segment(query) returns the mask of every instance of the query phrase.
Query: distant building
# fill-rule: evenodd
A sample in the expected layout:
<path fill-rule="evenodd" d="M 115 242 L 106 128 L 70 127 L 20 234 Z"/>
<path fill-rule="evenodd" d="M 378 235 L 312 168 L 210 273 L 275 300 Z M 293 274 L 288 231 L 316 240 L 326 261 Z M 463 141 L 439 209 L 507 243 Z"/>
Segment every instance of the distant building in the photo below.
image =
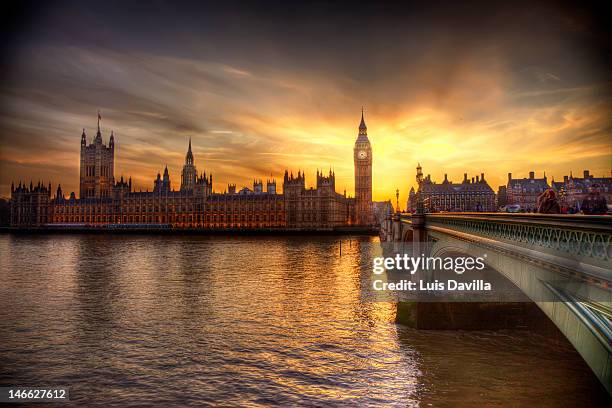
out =
<path fill-rule="evenodd" d="M 288 228 L 310 229 L 317 228 L 331 228 L 349 224 L 354 222 L 350 216 L 351 212 L 350 206 L 354 205 L 354 201 L 335 191 L 335 173 L 330 170 L 327 176 L 317 170 L 317 181 L 316 188 L 305 188 L 305 174 L 298 171 L 296 178 L 285 170 L 283 190 L 285 205 L 285 221 Z"/>
<path fill-rule="evenodd" d="M 520 205 L 522 210 L 529 211 L 537 211 L 537 200 L 540 195 L 550 187 L 548 184 L 546 175 L 544 174 L 543 178 L 535 178 L 535 171 L 529 171 L 529 178 L 515 179 L 512 178 L 512 173 L 508 173 L 508 180 L 506 188 L 507 201 L 506 205 Z"/>
<path fill-rule="evenodd" d="M 51 184 L 49 183 L 48 187 L 39 182 L 36 186 L 31 182 L 29 186 L 20 182 L 17 187 L 11 184 L 11 198 L 10 205 L 11 209 L 10 226 L 19 226 L 42 225 L 53 222 L 55 212 L 54 206 L 50 205 L 51 199 Z M 61 187 L 58 186 L 58 191 L 61 192 Z"/>
<path fill-rule="evenodd" d="M 562 206 L 575 208 L 576 210 L 580 210 L 581 203 L 588 194 L 592 188 L 596 186 L 601 195 L 605 197 L 608 204 L 612 203 L 612 177 L 595 177 L 587 170 L 583 170 L 583 177 L 573 177 L 572 173 L 568 176 L 564 176 L 563 181 L 558 182 L 552 181 L 550 186 L 556 191 Z"/>
<path fill-rule="evenodd" d="M 483 173 L 479 176 L 468 179 L 466 172 L 462 183 L 454 183 L 448 180 L 446 173 L 443 182 L 439 184 L 431 180 L 431 176 L 427 175 L 420 186 L 422 198 L 427 212 L 438 212 L 442 211 L 455 212 L 468 212 L 481 211 L 490 212 L 496 210 L 495 195 L 493 190 L 486 181 Z M 412 188 L 409 195 L 408 208 L 413 212 L 416 208 L 416 194 Z"/>
<path fill-rule="evenodd" d="M 504 207 L 507 203 L 507 187 L 504 185 L 502 185 L 498 187 L 497 200 L 497 208 Z"/>
<path fill-rule="evenodd" d="M 88 145 L 85 130 L 81 136 L 80 194 L 78 199 L 73 191 L 66 199 L 60 184 L 52 198 L 51 185 L 19 183 L 17 187 L 11 184 L 10 223 L 12 227 L 76 226 L 117 228 L 135 226 L 143 227 L 158 226 L 177 228 L 252 228 L 330 229 L 350 225 L 373 226 L 374 218 L 372 211 L 372 152 L 362 112 L 358 136 L 354 147 L 356 198 L 335 192 L 335 173 L 330 169 L 328 174 L 317 171 L 316 187 L 306 188 L 305 173 L 298 170 L 297 177 L 285 170 L 281 193 L 277 192 L 276 180 L 266 180 L 266 192 L 262 180 L 254 180 L 252 189 L 244 187 L 237 192 L 235 184 L 229 184 L 225 193 L 214 193 L 212 176 L 197 172 L 190 139 L 181 174 L 180 190 L 173 190 L 167 166 L 154 180 L 152 191 L 134 191 L 131 179 L 114 181 L 114 136 L 111 132 L 108 148 L 103 143 L 98 114 L 98 131 L 92 143 Z"/>

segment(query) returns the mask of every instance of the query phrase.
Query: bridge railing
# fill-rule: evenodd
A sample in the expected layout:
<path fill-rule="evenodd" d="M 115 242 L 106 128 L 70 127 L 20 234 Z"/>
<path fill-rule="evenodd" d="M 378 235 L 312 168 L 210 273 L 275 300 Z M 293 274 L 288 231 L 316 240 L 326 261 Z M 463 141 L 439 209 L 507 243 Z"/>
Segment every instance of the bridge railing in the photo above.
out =
<path fill-rule="evenodd" d="M 577 260 L 606 269 L 612 273 L 612 216 L 527 214 L 489 213 L 433 213 L 425 215 L 425 228 L 437 227 L 481 237 L 488 238 Z M 405 223 L 410 222 L 411 214 L 402 214 L 399 218 Z"/>

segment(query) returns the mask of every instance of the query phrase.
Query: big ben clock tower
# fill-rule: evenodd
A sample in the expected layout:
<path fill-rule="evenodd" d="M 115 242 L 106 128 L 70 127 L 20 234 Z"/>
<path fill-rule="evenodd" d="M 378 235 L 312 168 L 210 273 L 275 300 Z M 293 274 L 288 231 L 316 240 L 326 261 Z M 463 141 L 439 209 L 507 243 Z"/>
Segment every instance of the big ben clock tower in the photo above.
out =
<path fill-rule="evenodd" d="M 357 225 L 369 226 L 373 224 L 372 197 L 372 149 L 367 134 L 367 129 L 364 118 L 362 108 L 362 116 L 357 139 L 354 148 L 355 195 L 355 212 Z"/>

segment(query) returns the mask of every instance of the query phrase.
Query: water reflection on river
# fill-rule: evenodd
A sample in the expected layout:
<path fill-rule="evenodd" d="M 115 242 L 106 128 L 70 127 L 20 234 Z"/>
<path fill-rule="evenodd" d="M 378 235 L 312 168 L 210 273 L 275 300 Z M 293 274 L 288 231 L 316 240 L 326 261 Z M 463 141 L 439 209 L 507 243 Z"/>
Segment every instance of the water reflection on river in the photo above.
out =
<path fill-rule="evenodd" d="M 231 237 L 95 235 L 0 235 L 0 385 L 69 385 L 72 399 L 90 406 L 161 404 L 170 405 L 338 405 L 347 404 L 408 406 L 449 405 L 573 406 L 598 405 L 607 395 L 577 354 L 570 348 L 538 336 L 518 331 L 494 332 L 419 332 L 394 324 L 395 305 L 361 300 L 359 261 L 369 255 L 360 253 L 359 240 L 375 240 L 365 237 Z M 339 241 L 344 242 L 342 256 L 338 256 Z"/>

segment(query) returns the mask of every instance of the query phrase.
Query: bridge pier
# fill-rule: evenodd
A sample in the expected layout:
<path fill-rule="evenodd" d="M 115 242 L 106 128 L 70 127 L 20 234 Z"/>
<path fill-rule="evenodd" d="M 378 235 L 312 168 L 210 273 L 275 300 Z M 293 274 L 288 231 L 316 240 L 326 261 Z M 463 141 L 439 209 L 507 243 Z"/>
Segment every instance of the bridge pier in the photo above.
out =
<path fill-rule="evenodd" d="M 539 308 L 536 304 L 524 302 L 398 302 L 397 307 L 396 322 L 413 328 L 427 330 L 490 330 L 513 329 L 526 329 L 560 340 L 566 341 L 563 335 L 557 328 Z"/>
<path fill-rule="evenodd" d="M 397 215 L 392 216 L 391 223 L 392 221 L 392 237 L 391 241 L 396 242 L 401 242 L 403 238 L 402 237 L 402 231 L 399 214 L 395 214 Z"/>
<path fill-rule="evenodd" d="M 412 234 L 412 243 L 413 253 L 418 256 L 426 251 L 425 244 L 427 241 L 425 226 L 425 214 L 413 214 L 411 218 L 412 220 L 411 224 Z"/>

